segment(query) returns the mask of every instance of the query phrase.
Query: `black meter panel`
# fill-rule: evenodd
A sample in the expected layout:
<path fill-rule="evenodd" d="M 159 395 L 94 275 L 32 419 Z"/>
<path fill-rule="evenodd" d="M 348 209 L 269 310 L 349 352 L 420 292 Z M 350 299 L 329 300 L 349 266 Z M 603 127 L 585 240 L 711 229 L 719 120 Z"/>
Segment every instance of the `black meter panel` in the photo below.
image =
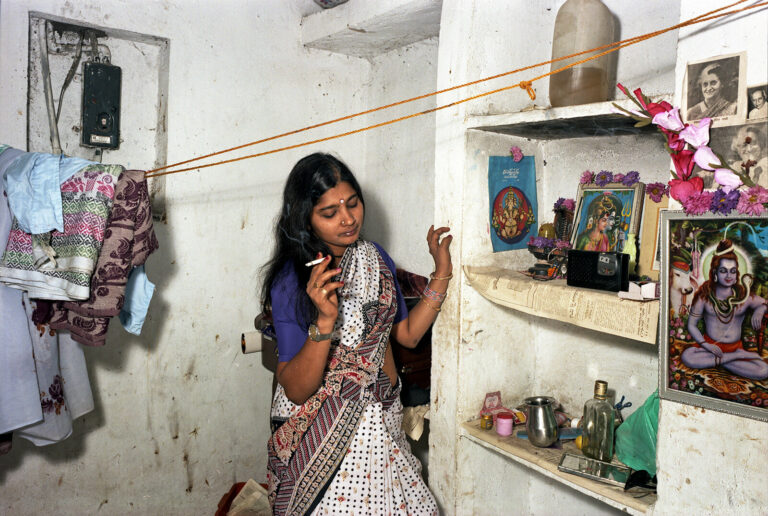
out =
<path fill-rule="evenodd" d="M 107 63 L 85 62 L 83 69 L 82 128 L 82 145 L 92 147 L 108 148 L 115 149 L 119 147 L 120 125 L 121 68 Z"/>

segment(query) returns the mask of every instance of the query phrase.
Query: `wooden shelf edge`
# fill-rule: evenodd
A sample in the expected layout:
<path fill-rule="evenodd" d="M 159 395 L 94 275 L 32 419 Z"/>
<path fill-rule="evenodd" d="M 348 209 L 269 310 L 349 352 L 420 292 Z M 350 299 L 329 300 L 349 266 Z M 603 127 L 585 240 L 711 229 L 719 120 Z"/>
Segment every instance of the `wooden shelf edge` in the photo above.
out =
<path fill-rule="evenodd" d="M 559 471 L 557 467 L 563 452 L 580 453 L 571 442 L 566 443 L 562 450 L 551 448 L 536 448 L 525 440 L 517 439 L 514 435 L 507 437 L 501 437 L 493 431 L 481 430 L 479 420 L 469 421 L 462 424 L 461 437 L 501 455 L 560 483 L 618 509 L 634 515 L 643 515 L 651 509 L 656 500 L 656 495 L 650 494 L 641 498 L 636 498 L 617 487 Z"/>
<path fill-rule="evenodd" d="M 537 281 L 523 275 L 516 271 L 497 267 L 484 267 L 464 266 L 464 272 L 471 286 L 481 295 L 493 303 L 528 314 L 560 321 L 608 334 L 615 335 L 655 345 L 658 327 L 659 300 L 640 302 L 620 299 L 615 293 L 566 286 L 565 280 Z M 608 325 L 609 322 L 629 321 L 626 327 Z M 609 318 L 605 315 L 609 310 L 614 316 Z M 560 301 L 552 303 L 555 298 Z"/>

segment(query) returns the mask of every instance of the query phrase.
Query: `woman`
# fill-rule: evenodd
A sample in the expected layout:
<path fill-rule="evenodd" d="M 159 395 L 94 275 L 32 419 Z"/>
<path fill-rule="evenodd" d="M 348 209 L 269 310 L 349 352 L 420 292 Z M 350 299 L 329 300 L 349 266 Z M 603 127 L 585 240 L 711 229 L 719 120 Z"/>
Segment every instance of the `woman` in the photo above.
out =
<path fill-rule="evenodd" d="M 589 217 L 586 229 L 577 237 L 575 249 L 579 250 L 596 251 L 606 252 L 610 251 L 613 247 L 607 233 L 611 232 L 615 223 L 616 214 L 620 211 L 608 196 L 601 196 L 593 201 L 589 207 L 588 213 Z"/>
<path fill-rule="evenodd" d="M 436 502 L 420 476 L 421 466 L 410 451 L 401 427 L 400 387 L 391 350 L 390 335 L 403 346 L 414 348 L 437 317 L 453 270 L 449 249 L 452 236 L 442 237 L 449 228 L 429 229 L 427 241 L 436 268 L 420 302 L 408 313 L 396 280 L 393 261 L 379 245 L 359 238 L 364 216 L 363 193 L 351 172 L 338 158 L 325 154 L 312 154 L 297 162 L 287 179 L 281 213 L 275 230 L 276 249 L 268 265 L 262 298 L 265 311 L 271 309 L 278 341 L 277 387 L 272 408 L 273 433 L 268 443 L 268 475 L 270 502 L 275 514 L 348 514 L 352 513 L 437 514 Z"/>
<path fill-rule="evenodd" d="M 737 111 L 737 104 L 725 98 L 724 93 L 725 83 L 729 80 L 720 64 L 711 64 L 703 68 L 699 76 L 696 84 L 700 89 L 703 99 L 702 101 L 695 105 L 687 111 L 687 121 L 693 121 L 702 119 L 706 117 L 713 118 L 735 115 Z"/>

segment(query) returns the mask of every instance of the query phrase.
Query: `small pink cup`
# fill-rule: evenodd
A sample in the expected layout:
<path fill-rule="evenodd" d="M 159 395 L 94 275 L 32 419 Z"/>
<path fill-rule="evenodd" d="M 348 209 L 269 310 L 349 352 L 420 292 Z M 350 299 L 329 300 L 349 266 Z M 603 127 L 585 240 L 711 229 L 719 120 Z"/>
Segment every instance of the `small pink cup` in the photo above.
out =
<path fill-rule="evenodd" d="M 512 434 L 513 422 L 514 422 L 513 415 L 508 412 L 499 412 L 496 417 L 496 431 L 498 435 L 503 436 L 508 436 Z"/>

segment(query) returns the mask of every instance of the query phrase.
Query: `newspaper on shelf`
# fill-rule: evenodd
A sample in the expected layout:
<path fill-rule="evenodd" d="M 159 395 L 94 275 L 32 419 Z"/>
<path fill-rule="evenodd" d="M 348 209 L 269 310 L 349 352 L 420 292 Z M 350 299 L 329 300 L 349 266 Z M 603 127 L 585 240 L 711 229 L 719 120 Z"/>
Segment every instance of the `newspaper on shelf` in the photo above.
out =
<path fill-rule="evenodd" d="M 562 321 L 579 326 L 652 344 L 656 342 L 658 324 L 659 304 L 658 300 L 641 303 L 621 299 L 614 293 L 566 286 L 566 280 L 554 280 L 546 282 L 535 281 L 513 270 L 496 267 L 479 267 L 465 266 L 464 270 L 469 283 L 484 297 L 497 304 L 530 314 Z"/>

